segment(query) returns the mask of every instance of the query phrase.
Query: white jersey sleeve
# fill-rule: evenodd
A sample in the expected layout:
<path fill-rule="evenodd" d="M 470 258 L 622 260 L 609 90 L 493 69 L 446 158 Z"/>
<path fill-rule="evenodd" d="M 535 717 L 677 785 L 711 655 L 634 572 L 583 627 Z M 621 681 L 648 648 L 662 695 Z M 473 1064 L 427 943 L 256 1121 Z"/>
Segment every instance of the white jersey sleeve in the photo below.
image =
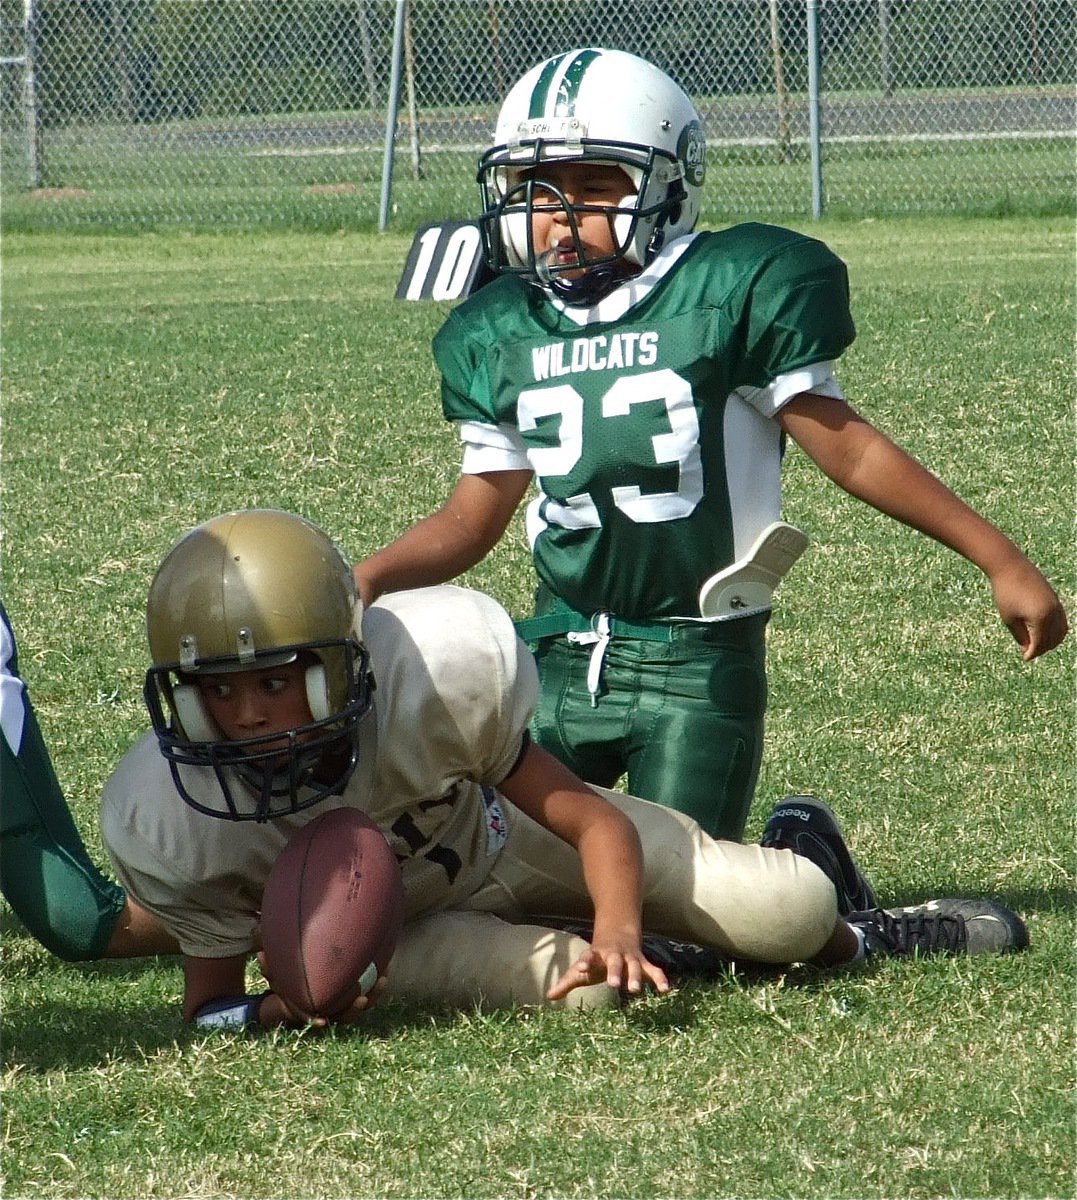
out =
<path fill-rule="evenodd" d="M 765 417 L 772 417 L 794 396 L 807 392 L 835 399 L 845 399 L 833 373 L 833 363 L 823 361 L 777 376 L 765 387 L 742 386 L 734 392 Z"/>
<path fill-rule="evenodd" d="M 462 474 L 479 474 L 488 472 L 514 470 L 531 470 L 524 442 L 517 429 L 507 424 L 494 425 L 475 421 L 458 422 L 458 432 L 464 447 Z"/>
<path fill-rule="evenodd" d="M 127 753 L 106 783 L 101 799 L 100 820 L 104 843 L 120 883 L 177 938 L 184 953 L 200 957 L 227 957 L 253 948 L 265 876 L 292 831 L 319 813 L 317 808 L 270 823 L 236 822 L 199 813 L 179 796 L 154 734 L 148 733 Z M 207 769 L 187 769 L 183 781 L 196 797 L 217 802 L 215 776 Z"/>
<path fill-rule="evenodd" d="M 364 614 L 363 629 L 376 683 L 379 781 L 398 796 L 440 796 L 462 778 L 496 787 L 515 765 L 538 695 L 537 673 L 532 655 L 516 634 L 511 618 L 500 605 L 480 592 L 450 585 L 388 594 Z"/>

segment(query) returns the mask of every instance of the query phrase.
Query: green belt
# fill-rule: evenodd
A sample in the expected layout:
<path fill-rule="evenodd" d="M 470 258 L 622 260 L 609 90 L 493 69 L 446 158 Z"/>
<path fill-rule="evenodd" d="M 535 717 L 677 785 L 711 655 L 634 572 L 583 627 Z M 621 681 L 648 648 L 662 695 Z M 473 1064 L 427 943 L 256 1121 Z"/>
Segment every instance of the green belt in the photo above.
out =
<path fill-rule="evenodd" d="M 714 646 L 742 647 L 753 644 L 763 635 L 770 616 L 770 611 L 725 621 L 710 622 L 673 618 L 668 620 L 631 621 L 610 616 L 608 630 L 610 636 L 664 643 L 672 643 L 684 640 Z M 599 636 L 597 625 L 598 613 L 591 617 L 566 607 L 515 622 L 517 633 L 526 643 L 570 633 L 590 633 Z"/>
<path fill-rule="evenodd" d="M 597 633 L 595 622 L 598 614 L 590 617 L 570 609 L 559 609 L 546 614 L 516 621 L 515 626 L 520 639 L 528 642 L 569 633 Z M 670 642 L 675 639 L 677 627 L 673 621 L 651 621 L 633 622 L 610 616 L 609 623 L 610 635 L 660 642 Z"/>

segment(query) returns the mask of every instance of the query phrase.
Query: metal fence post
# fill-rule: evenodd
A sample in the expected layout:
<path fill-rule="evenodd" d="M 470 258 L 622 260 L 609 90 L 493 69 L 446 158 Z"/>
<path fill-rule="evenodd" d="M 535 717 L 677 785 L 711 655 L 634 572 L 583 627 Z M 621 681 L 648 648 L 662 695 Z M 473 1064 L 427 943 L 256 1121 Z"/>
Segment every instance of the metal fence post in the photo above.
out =
<path fill-rule="evenodd" d="M 387 109 L 378 228 L 383 233 L 387 225 L 390 200 L 396 127 L 401 84 L 406 0 L 396 0 L 389 93 Z"/>
<path fill-rule="evenodd" d="M 37 102 L 36 77 L 36 17 L 33 0 L 24 0 L 24 74 L 23 95 L 24 117 L 27 146 L 28 189 L 37 189 L 41 183 L 41 174 L 39 149 L 40 127 Z"/>
<path fill-rule="evenodd" d="M 819 0 L 806 0 L 807 31 L 809 132 L 811 171 L 812 217 L 819 220 L 823 211 L 822 167 L 821 161 L 819 50 L 818 27 L 818 12 Z"/>
<path fill-rule="evenodd" d="M 890 0 L 878 0 L 879 70 L 880 74 L 880 91 L 884 97 L 890 97 L 892 93 L 891 58 L 890 54 L 889 13 Z"/>

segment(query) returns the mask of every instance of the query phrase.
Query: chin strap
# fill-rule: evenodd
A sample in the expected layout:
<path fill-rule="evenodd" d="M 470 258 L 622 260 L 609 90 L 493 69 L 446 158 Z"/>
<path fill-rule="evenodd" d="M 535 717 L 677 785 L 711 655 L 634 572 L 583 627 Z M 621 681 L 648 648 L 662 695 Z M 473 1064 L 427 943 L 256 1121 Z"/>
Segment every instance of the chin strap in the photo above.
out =
<path fill-rule="evenodd" d="M 590 306 L 598 302 L 615 289 L 627 277 L 615 264 L 590 269 L 581 278 L 574 280 L 558 278 L 541 285 L 566 304 L 572 306 Z"/>
<path fill-rule="evenodd" d="M 588 269 L 580 279 L 570 280 L 560 277 L 544 277 L 540 270 L 537 285 L 550 292 L 568 306 L 592 306 L 603 299 L 636 272 L 625 273 L 625 263 L 622 259 L 615 262 L 605 264 Z M 665 231 L 660 221 L 651 235 L 644 257 L 644 266 L 649 265 L 665 243 Z"/>

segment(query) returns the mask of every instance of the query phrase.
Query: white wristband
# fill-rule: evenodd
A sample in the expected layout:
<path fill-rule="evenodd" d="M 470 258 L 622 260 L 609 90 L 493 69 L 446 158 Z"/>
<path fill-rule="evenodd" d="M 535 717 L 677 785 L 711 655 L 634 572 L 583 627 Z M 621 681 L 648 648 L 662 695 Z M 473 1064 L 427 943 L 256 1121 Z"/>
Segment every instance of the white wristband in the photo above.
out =
<path fill-rule="evenodd" d="M 259 1012 L 262 1000 L 269 992 L 264 992 L 256 996 L 228 997 L 208 1002 L 199 1008 L 195 1015 L 194 1022 L 199 1028 L 208 1029 L 236 1030 L 259 1024 Z"/>

